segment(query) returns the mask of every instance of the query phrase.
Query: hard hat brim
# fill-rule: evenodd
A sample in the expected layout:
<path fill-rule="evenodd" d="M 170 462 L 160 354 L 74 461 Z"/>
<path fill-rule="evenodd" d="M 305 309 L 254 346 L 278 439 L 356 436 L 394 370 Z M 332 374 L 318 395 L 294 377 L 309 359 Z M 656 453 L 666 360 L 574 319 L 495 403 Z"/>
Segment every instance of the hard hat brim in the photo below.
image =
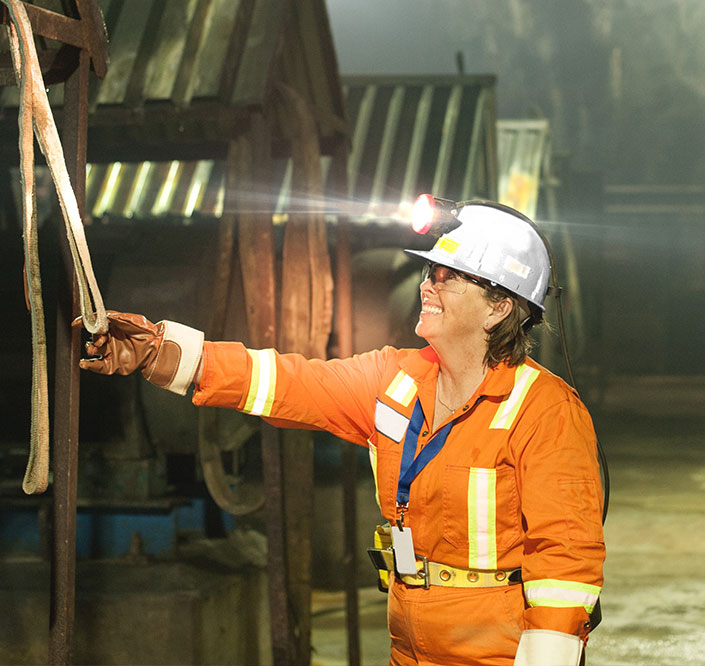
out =
<path fill-rule="evenodd" d="M 420 250 L 404 249 L 403 252 L 409 256 L 433 263 L 448 267 L 463 273 L 469 273 L 466 267 L 460 263 L 456 263 L 449 259 L 447 255 L 437 253 L 432 250 L 426 251 Z M 546 309 L 542 303 L 529 300 L 512 290 L 508 289 L 494 281 L 490 276 L 482 273 L 482 271 L 474 271 L 471 275 L 485 280 L 493 286 L 499 286 L 506 291 L 514 296 L 521 301 L 525 301 L 538 308 L 544 313 Z"/>

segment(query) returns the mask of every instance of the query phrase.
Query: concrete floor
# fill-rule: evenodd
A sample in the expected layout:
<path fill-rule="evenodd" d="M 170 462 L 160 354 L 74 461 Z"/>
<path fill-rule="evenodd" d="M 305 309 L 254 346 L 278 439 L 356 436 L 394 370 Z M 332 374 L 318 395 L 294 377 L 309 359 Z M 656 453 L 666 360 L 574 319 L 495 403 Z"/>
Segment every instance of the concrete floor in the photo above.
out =
<path fill-rule="evenodd" d="M 705 666 L 705 378 L 623 379 L 611 382 L 598 411 L 593 409 L 596 426 L 608 456 L 612 485 L 610 509 L 605 528 L 608 556 L 605 569 L 606 581 L 602 596 L 603 622 L 590 637 L 587 666 Z M 314 594 L 313 666 L 335 666 L 347 664 L 342 593 L 318 592 Z M 388 640 L 385 625 L 385 597 L 374 588 L 360 589 L 362 665 L 381 666 L 388 663 Z"/>

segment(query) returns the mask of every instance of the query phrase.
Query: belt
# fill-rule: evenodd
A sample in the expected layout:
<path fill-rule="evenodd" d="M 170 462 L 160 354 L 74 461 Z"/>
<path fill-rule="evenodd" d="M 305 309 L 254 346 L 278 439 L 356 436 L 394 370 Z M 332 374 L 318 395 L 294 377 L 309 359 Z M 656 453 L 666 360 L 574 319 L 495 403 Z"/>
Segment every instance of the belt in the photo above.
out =
<path fill-rule="evenodd" d="M 508 569 L 486 570 L 470 569 L 455 567 L 440 563 L 428 561 L 426 557 L 416 560 L 417 574 L 403 574 L 395 573 L 397 579 L 408 585 L 428 587 L 432 585 L 438 586 L 462 588 L 493 587 L 504 586 L 521 583 L 521 568 Z M 393 550 L 368 548 L 368 552 L 376 568 L 380 571 L 395 572 Z"/>

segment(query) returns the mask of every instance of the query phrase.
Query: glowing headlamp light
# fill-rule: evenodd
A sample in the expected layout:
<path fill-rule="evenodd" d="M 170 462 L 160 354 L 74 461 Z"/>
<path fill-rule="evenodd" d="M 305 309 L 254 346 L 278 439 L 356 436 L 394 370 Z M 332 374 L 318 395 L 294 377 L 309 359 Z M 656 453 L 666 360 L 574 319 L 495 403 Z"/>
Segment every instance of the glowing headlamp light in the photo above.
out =
<path fill-rule="evenodd" d="M 411 224 L 414 231 L 420 234 L 426 234 L 432 231 L 436 235 L 447 233 L 461 225 L 460 221 L 455 217 L 458 207 L 456 203 L 450 200 L 433 197 L 429 194 L 421 194 L 416 200 L 411 211 Z"/>

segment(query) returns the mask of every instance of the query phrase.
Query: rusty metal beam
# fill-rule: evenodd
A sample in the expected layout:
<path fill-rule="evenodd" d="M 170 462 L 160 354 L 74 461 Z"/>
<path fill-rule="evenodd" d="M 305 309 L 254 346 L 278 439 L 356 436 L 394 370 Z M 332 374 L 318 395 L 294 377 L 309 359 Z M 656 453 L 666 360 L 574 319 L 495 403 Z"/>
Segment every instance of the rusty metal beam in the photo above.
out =
<path fill-rule="evenodd" d="M 76 19 L 24 2 L 25 8 L 34 34 L 49 39 L 87 51 L 92 59 L 95 72 L 102 79 L 107 72 L 108 56 L 107 35 L 99 6 L 96 0 L 76 0 L 77 6 L 82 19 Z M 7 8 L 3 6 L 0 10 L 0 23 L 5 24 L 9 23 L 9 13 Z"/>
<path fill-rule="evenodd" d="M 261 426 L 262 440 L 262 456 L 264 489 L 266 500 L 266 531 L 267 539 L 268 591 L 270 614 L 270 630 L 272 649 L 272 663 L 278 666 L 294 666 L 296 658 L 294 652 L 295 643 L 289 607 L 288 592 L 287 548 L 285 529 L 285 515 L 283 491 L 284 481 L 282 434 L 274 427 L 263 421 Z"/>
<path fill-rule="evenodd" d="M 109 61 L 109 50 L 107 30 L 101 10 L 97 0 L 75 0 L 81 18 L 80 22 L 84 35 L 86 47 L 90 55 L 94 71 L 99 78 L 103 79 L 107 73 Z"/>
<path fill-rule="evenodd" d="M 357 509 L 356 486 L 356 446 L 347 442 L 342 442 L 342 469 L 343 513 L 341 519 L 344 526 L 343 570 L 345 594 L 346 626 L 348 661 L 348 666 L 359 666 L 361 661 L 359 614 L 359 603 L 357 585 Z M 337 222 L 336 267 L 336 313 L 335 330 L 337 341 L 337 355 L 343 358 L 350 357 L 354 353 L 352 317 L 352 279 L 349 222 L 345 216 L 339 216 Z M 348 148 L 347 140 L 340 140 L 334 153 L 331 169 L 332 195 L 338 199 L 347 196 L 347 170 Z"/>
<path fill-rule="evenodd" d="M 77 289 L 68 241 L 62 225 L 59 225 L 60 265 L 57 311 L 56 367 L 54 417 L 53 460 L 54 533 L 51 572 L 49 664 L 63 666 L 72 663 L 74 645 L 76 522 L 78 455 L 80 331 L 72 328 L 71 322 L 79 310 Z M 62 141 L 68 170 L 82 217 L 85 213 L 85 190 L 89 68 L 89 55 L 81 49 L 78 68 L 65 84 L 65 109 Z"/>
<path fill-rule="evenodd" d="M 270 163 L 271 136 L 265 116 L 254 114 L 248 132 L 233 139 L 229 152 L 230 168 L 239 171 L 239 190 L 225 193 L 225 212 L 236 212 L 238 216 L 238 239 L 248 330 L 248 345 L 261 348 L 274 347 L 276 343 L 276 291 L 274 234 L 271 211 L 266 209 L 271 200 L 265 196 L 260 200 L 257 195 L 267 195 L 260 189 L 266 181 Z M 279 430 L 263 421 L 261 425 L 261 440 L 267 540 L 268 592 L 270 615 L 270 629 L 273 663 L 282 666 L 293 666 L 295 662 L 293 628 L 288 596 L 287 546 L 285 529 L 283 445 Z"/>
<path fill-rule="evenodd" d="M 25 8 L 34 34 L 80 48 L 88 48 L 80 21 L 25 2 Z M 0 23 L 8 23 L 9 19 L 8 11 L 4 6 L 0 12 Z"/>

